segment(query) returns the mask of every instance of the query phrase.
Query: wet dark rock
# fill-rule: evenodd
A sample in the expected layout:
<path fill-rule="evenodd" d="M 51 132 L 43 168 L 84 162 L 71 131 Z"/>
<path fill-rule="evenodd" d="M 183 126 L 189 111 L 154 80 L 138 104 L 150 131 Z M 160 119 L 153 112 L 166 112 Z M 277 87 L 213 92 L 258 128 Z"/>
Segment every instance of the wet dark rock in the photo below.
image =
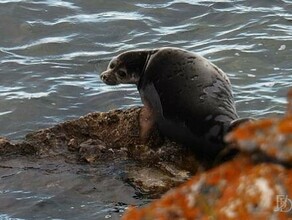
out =
<path fill-rule="evenodd" d="M 97 112 L 88 114 L 78 119 L 64 122 L 50 128 L 44 129 L 30 133 L 21 141 L 15 144 L 4 138 L 0 138 L 0 156 L 5 158 L 11 155 L 15 156 L 20 155 L 32 156 L 36 158 L 62 158 L 67 163 L 87 163 L 91 164 L 114 161 L 128 160 L 137 162 L 128 166 L 124 178 L 142 193 L 157 195 L 182 182 L 198 169 L 199 165 L 194 157 L 187 152 L 184 148 L 162 137 L 156 129 L 147 143 L 141 143 L 139 137 L 139 122 L 138 117 L 140 112 L 140 108 L 133 108 L 125 110 L 115 110 L 108 112 Z"/>
<path fill-rule="evenodd" d="M 121 159 L 126 158 L 126 149 L 114 150 L 112 148 L 108 148 L 102 141 L 90 139 L 82 143 L 78 146 L 80 146 L 79 150 L 80 160 L 83 160 L 91 164 L 101 161 L 106 160 L 110 160 L 110 159 L 119 157 Z"/>
<path fill-rule="evenodd" d="M 19 155 L 35 154 L 36 152 L 36 151 L 35 147 L 28 144 L 27 145 L 25 141 L 20 144 L 18 143 L 13 143 L 11 142 L 7 139 L 3 137 L 0 137 L 0 157 L 4 156 Z"/>

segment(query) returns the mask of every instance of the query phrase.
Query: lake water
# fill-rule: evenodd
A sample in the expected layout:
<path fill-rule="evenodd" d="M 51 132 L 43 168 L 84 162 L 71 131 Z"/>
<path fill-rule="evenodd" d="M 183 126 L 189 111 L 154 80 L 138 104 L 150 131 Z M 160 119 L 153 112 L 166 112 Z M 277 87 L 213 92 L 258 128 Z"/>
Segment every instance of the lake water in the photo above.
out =
<path fill-rule="evenodd" d="M 175 0 L 171 1 L 161 0 L 155 2 L 131 0 L 127 1 L 117 0 L 73 0 L 69 1 L 45 0 L 0 0 L 0 136 L 5 136 L 11 139 L 20 139 L 28 132 L 47 127 L 66 120 L 73 119 L 93 111 L 106 111 L 116 108 L 125 108 L 142 104 L 134 85 L 113 86 L 104 85 L 98 76 L 106 67 L 110 59 L 121 52 L 131 49 L 176 46 L 201 54 L 212 61 L 227 73 L 232 83 L 239 116 L 256 118 L 283 114 L 285 110 L 286 94 L 292 82 L 292 0 L 220 0 L 216 1 L 206 0 Z M 136 198 L 134 190 L 119 179 L 119 165 L 106 167 L 94 167 L 97 174 L 88 176 L 85 170 L 81 176 L 76 170 L 81 169 L 94 169 L 89 167 L 72 168 L 61 188 L 71 184 L 66 202 L 55 197 L 65 190 L 56 191 L 54 187 L 48 191 L 41 190 L 43 185 L 56 182 L 54 174 L 49 175 L 52 179 L 48 178 L 46 173 L 35 171 L 31 174 L 20 169 L 9 179 L 2 173 L 0 188 L 0 219 L 22 218 L 27 219 L 91 219 L 118 218 L 119 214 L 111 215 L 112 211 L 124 203 L 142 204 L 148 201 L 141 198 Z M 78 185 L 82 189 L 88 185 L 88 179 L 97 178 L 92 183 L 98 189 L 99 194 L 85 189 L 84 197 L 73 193 Z M 30 175 L 36 175 L 40 184 L 16 184 L 15 181 L 22 178 L 29 181 Z M 18 203 L 19 198 L 30 202 Z M 34 209 L 39 210 L 35 218 Z M 41 206 L 38 201 L 47 202 Z M 115 190 L 109 189 L 108 184 Z M 68 217 L 70 213 L 74 216 Z"/>

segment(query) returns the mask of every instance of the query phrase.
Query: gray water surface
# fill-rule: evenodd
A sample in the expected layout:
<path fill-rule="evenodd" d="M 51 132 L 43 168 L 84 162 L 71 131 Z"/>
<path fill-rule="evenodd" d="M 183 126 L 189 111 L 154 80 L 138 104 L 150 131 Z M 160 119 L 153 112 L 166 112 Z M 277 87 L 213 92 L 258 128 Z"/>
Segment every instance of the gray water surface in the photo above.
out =
<path fill-rule="evenodd" d="M 45 0 L 0 0 L 0 136 L 5 136 L 11 139 L 19 139 L 31 131 L 52 126 L 57 123 L 78 117 L 93 111 L 105 111 L 115 108 L 125 108 L 142 104 L 135 86 L 129 85 L 110 87 L 101 82 L 99 75 L 106 67 L 110 59 L 119 53 L 129 49 L 152 48 L 166 46 L 176 46 L 196 52 L 211 60 L 228 74 L 232 83 L 238 111 L 241 117 L 261 117 L 284 114 L 287 90 L 292 84 L 292 0 L 220 0 L 216 1 L 196 0 L 152 1 L 92 0 L 73 0 L 69 1 Z M 115 165 L 112 172 L 103 166 L 97 166 L 94 177 L 88 176 L 81 166 L 82 172 L 78 172 L 79 167 L 71 167 L 59 191 L 57 186 L 47 189 L 42 187 L 47 184 L 56 182 L 60 175 L 54 174 L 46 174 L 37 169 L 30 171 L 20 169 L 27 161 L 19 161 L 10 171 L 13 175 L 6 176 L 4 167 L 1 172 L 0 197 L 0 219 L 19 218 L 30 219 L 95 219 L 114 218 L 108 208 L 120 203 L 143 204 L 146 200 L 135 198 L 135 191 L 120 179 L 119 175 L 120 165 Z M 92 183 L 97 191 L 85 191 L 86 198 L 77 193 L 74 187 L 86 188 L 90 178 L 95 178 L 99 180 Z M 36 175 L 39 185 L 29 184 L 31 175 Z M 107 190 L 103 187 L 111 182 L 111 189 L 121 190 Z M 17 184 L 23 178 L 27 185 Z M 82 210 L 83 200 L 86 204 L 86 210 Z M 104 181 L 104 185 L 98 185 L 99 181 Z M 103 199 L 110 196 L 115 199 Z M 8 205 L 2 201 L 10 201 Z M 43 202 L 41 207 L 37 201 Z M 18 203 L 19 199 L 26 202 Z"/>

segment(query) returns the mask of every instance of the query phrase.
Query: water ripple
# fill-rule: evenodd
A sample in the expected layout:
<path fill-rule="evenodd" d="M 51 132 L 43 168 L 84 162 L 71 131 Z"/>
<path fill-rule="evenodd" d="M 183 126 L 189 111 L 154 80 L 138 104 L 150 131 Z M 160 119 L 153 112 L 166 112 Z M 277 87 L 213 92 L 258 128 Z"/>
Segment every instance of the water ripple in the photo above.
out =
<path fill-rule="evenodd" d="M 284 113 L 286 106 L 286 94 L 292 83 L 292 25 L 292 5 L 290 0 L 260 0 L 254 1 L 214 0 L 161 0 L 153 2 L 133 0 L 129 1 L 117 0 L 113 1 L 95 0 L 60 0 L 0 0 L 0 27 L 1 31 L 0 46 L 0 135 L 15 139 L 20 138 L 30 131 L 51 126 L 57 123 L 76 118 L 93 111 L 106 111 L 116 108 L 127 108 L 142 104 L 135 85 L 127 85 L 107 86 L 100 80 L 99 74 L 106 69 L 108 63 L 113 56 L 130 49 L 153 48 L 167 46 L 176 46 L 196 52 L 211 60 L 228 74 L 232 83 L 237 110 L 241 117 L 256 117 L 277 116 Z M 107 216 L 114 216 L 111 209 L 105 204 L 113 204 L 109 200 L 119 194 L 119 201 L 125 200 L 131 204 L 140 204 L 141 200 L 134 200 L 134 190 L 126 192 L 115 186 L 126 186 L 116 177 L 112 189 L 118 189 L 117 192 L 104 191 L 111 177 L 108 171 L 104 174 L 107 178 L 101 186 L 98 180 L 93 188 L 97 191 L 96 197 L 91 197 L 94 193 L 84 197 L 78 194 L 79 185 L 69 191 L 67 186 L 78 179 L 75 175 L 64 184 L 67 194 L 57 195 L 44 202 L 34 202 L 43 197 L 34 187 L 28 195 L 17 194 L 18 189 L 27 192 L 31 190 L 22 190 L 19 183 L 31 186 L 31 182 L 18 180 L 22 178 L 27 179 L 27 172 L 6 178 L 2 186 L 11 188 L 10 182 L 17 188 L 6 193 L 1 202 L 11 206 L 0 214 L 0 218 L 12 219 L 14 213 L 30 217 L 38 214 L 39 219 L 44 219 L 44 209 L 50 214 L 55 209 L 56 218 L 71 218 L 73 210 L 75 218 L 86 219 L 91 218 L 98 219 Z M 51 175 L 40 176 L 38 172 L 32 177 L 42 181 L 33 181 L 38 184 L 41 192 L 44 188 L 42 182 L 47 177 L 52 184 L 60 180 L 58 175 L 53 180 Z M 70 198 L 64 205 L 64 198 Z M 93 173 L 95 178 L 100 171 Z M 16 198 L 22 200 L 17 203 Z M 90 182 L 86 178 L 86 184 Z"/>
<path fill-rule="evenodd" d="M 233 84 L 237 108 L 240 114 L 258 116 L 263 114 L 284 111 L 286 92 L 291 83 L 291 34 L 291 5 L 287 0 L 273 1 L 268 4 L 264 0 L 254 1 L 244 1 L 222 0 L 218 1 L 202 0 L 191 1 L 177 0 L 167 1 L 163 0 L 153 3 L 133 0 L 128 2 L 120 1 L 109 2 L 100 0 L 74 1 L 40 0 L 36 1 L 0 0 L 2 19 L 0 25 L 3 35 L 0 40 L 1 108 L 1 123 L 8 124 L 13 116 L 17 119 L 24 106 L 35 105 L 43 115 L 37 113 L 33 120 L 48 124 L 74 117 L 96 110 L 108 110 L 114 107 L 121 108 L 142 104 L 134 85 L 123 85 L 112 87 L 103 84 L 98 76 L 106 67 L 110 59 L 119 53 L 129 49 L 169 46 L 177 46 L 200 53 L 210 59 L 229 75 Z M 19 130 L 16 125 L 8 130 L 2 129 L 1 135 L 12 133 L 12 130 Z M 30 116 L 19 123 L 29 124 Z"/>

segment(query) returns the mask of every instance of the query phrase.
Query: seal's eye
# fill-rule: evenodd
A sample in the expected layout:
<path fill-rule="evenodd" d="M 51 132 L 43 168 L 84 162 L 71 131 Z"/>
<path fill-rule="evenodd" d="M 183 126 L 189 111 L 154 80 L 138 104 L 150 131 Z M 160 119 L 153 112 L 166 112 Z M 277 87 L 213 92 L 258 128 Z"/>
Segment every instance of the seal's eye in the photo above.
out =
<path fill-rule="evenodd" d="M 113 69 L 114 68 L 116 63 L 115 62 L 111 62 L 109 66 L 110 69 Z"/>
<path fill-rule="evenodd" d="M 118 70 L 117 73 L 120 78 L 122 78 L 126 77 L 127 73 L 123 70 Z"/>
<path fill-rule="evenodd" d="M 110 62 L 108 67 L 109 69 L 113 69 L 116 68 L 116 67 L 118 63 L 118 62 L 117 58 L 113 58 Z"/>

